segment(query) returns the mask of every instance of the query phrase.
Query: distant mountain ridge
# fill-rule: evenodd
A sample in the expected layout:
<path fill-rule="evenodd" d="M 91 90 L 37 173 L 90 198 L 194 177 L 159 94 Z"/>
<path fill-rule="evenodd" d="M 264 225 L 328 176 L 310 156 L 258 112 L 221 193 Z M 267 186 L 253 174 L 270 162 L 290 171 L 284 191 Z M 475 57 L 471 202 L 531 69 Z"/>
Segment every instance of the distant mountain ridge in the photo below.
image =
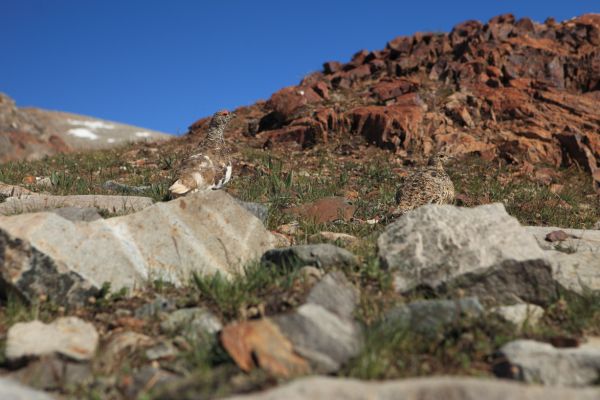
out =
<path fill-rule="evenodd" d="M 148 140 L 152 141 L 170 138 L 169 134 L 97 118 L 64 112 L 47 110 L 36 108 L 21 108 L 17 107 L 14 100 L 5 94 L 0 93 L 0 162 L 38 159 L 48 155 L 79 150 L 88 150 L 112 147 L 127 143 Z"/>

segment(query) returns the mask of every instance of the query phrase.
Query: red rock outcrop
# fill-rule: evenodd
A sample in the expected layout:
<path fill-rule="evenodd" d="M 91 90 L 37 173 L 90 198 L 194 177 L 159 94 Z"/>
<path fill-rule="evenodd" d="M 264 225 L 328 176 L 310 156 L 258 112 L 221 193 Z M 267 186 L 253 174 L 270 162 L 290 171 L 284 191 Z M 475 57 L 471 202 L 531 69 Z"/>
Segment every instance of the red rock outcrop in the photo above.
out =
<path fill-rule="evenodd" d="M 578 165 L 591 173 L 600 188 L 600 106 L 600 14 L 590 14 L 559 23 L 551 19 L 541 23 L 507 14 L 495 17 L 486 23 L 467 21 L 456 25 L 449 34 L 419 33 L 390 40 L 382 51 L 358 51 L 347 64 L 329 60 L 323 66 L 323 71 L 307 75 L 300 84 L 280 90 L 266 102 L 251 107 L 253 121 L 240 128 L 245 134 L 253 136 L 270 146 L 287 146 L 290 142 L 305 147 L 350 135 L 363 135 L 368 142 L 396 152 L 401 156 L 413 154 L 426 155 L 441 146 L 456 154 L 475 153 L 487 158 L 500 157 L 512 163 L 560 166 Z"/>

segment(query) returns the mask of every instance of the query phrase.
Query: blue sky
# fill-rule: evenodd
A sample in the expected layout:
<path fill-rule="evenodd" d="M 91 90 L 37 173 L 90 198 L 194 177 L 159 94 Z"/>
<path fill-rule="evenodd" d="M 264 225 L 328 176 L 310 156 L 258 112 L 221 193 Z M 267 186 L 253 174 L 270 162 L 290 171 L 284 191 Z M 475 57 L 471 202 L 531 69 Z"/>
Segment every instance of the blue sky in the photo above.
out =
<path fill-rule="evenodd" d="M 600 1 L 529 0 L 441 1 L 434 0 L 396 1 L 231 0 L 212 1 L 204 0 L 0 0 L 0 90 L 15 98 L 19 106 L 34 106 L 89 115 L 172 133 L 183 133 L 192 122 L 221 108 L 231 109 L 268 97 L 279 88 L 296 83 L 306 74 L 320 69 L 323 62 L 329 60 L 347 61 L 359 49 L 379 50 L 393 37 L 421 31 L 449 31 L 455 24 L 468 19 L 488 20 L 499 13 L 512 12 L 518 17 L 528 16 L 542 23 L 548 15 L 560 20 L 590 12 L 600 12 Z"/>

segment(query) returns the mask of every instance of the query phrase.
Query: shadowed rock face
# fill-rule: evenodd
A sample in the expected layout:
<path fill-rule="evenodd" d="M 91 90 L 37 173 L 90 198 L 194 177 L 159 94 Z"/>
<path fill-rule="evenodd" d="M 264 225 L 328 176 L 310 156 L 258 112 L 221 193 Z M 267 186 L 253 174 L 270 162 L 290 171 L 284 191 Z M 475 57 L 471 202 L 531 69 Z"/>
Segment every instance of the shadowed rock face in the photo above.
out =
<path fill-rule="evenodd" d="M 0 281 L 0 293 L 5 296 L 8 291 L 17 294 L 27 301 L 34 301 L 41 295 L 51 297 L 61 304 L 76 303 L 81 303 L 89 296 L 95 294 L 97 290 L 91 285 L 77 272 L 72 271 L 59 261 L 54 260 L 38 250 L 27 241 L 0 230 Z"/>
<path fill-rule="evenodd" d="M 34 108 L 18 108 L 13 100 L 5 94 L 0 93 L 0 163 L 9 161 L 25 159 L 29 160 L 38 159 L 45 156 L 77 150 L 84 150 L 105 148 L 137 141 L 166 139 L 170 136 L 166 134 L 132 126 L 80 115 Z"/>
<path fill-rule="evenodd" d="M 526 18 L 517 20 L 511 15 L 498 16 L 487 22 L 467 21 L 456 25 L 450 33 L 422 33 L 391 39 L 383 50 L 357 52 L 348 63 L 326 62 L 323 71 L 309 74 L 297 85 L 284 88 L 273 94 L 269 100 L 236 110 L 238 119 L 233 130 L 268 146 L 296 146 L 304 148 L 347 135 L 361 135 L 369 142 L 402 155 L 415 154 L 429 155 L 436 147 L 445 146 L 455 154 L 476 153 L 488 159 L 498 156 L 514 164 L 543 163 L 558 166 L 578 165 L 588 171 L 599 181 L 598 162 L 600 155 L 600 141 L 597 134 L 600 123 L 600 109 L 596 105 L 600 95 L 600 15 L 589 14 L 568 21 L 539 23 Z M 208 120 L 200 120 L 189 128 L 192 135 L 206 126 Z"/>

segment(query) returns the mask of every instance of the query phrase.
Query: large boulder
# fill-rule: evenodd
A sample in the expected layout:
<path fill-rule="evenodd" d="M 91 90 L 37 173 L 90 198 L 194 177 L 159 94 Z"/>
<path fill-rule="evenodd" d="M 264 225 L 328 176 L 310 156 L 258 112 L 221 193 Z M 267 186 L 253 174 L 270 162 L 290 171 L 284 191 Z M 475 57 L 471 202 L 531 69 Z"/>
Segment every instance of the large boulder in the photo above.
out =
<path fill-rule="evenodd" d="M 407 400 L 420 399 L 467 400 L 503 400 L 507 399 L 516 400 L 597 400 L 600 395 L 600 389 L 594 388 L 581 389 L 551 388 L 531 385 L 527 386 L 507 381 L 476 378 L 452 377 L 431 377 L 382 382 L 366 382 L 352 379 L 325 377 L 318 376 L 300 379 L 267 391 L 231 397 L 230 400 L 274 400 L 278 399 L 295 400 L 309 400 L 348 399 L 359 400 L 382 399 Z"/>
<path fill-rule="evenodd" d="M 405 214 L 397 221 L 388 226 L 378 239 L 379 256 L 383 267 L 393 272 L 396 289 L 401 292 L 422 288 L 442 292 L 462 291 L 477 297 L 485 304 L 509 304 L 524 302 L 545 305 L 557 298 L 557 286 L 552 276 L 552 266 L 532 235 L 522 228 L 516 219 L 507 214 L 502 204 L 492 204 L 471 208 L 463 208 L 447 205 L 427 205 Z"/>
<path fill-rule="evenodd" d="M 9 263 L 0 264 L 0 278 L 8 285 L 28 298 L 43 293 L 61 301 L 59 296 L 75 283 L 65 283 L 66 289 L 58 291 L 52 278 L 67 274 L 74 282 L 81 277 L 90 287 L 99 288 L 107 281 L 115 289 L 137 287 L 155 278 L 182 285 L 192 274 L 209 275 L 219 273 L 226 277 L 242 272 L 245 265 L 275 245 L 275 240 L 258 219 L 243 208 L 230 196 L 220 190 L 197 194 L 166 203 L 158 203 L 135 214 L 98 221 L 74 223 L 53 213 L 34 213 L 0 218 L 0 244 L 0 258 L 10 249 L 12 255 Z M 54 276 L 48 276 L 37 285 L 29 285 L 38 269 Z"/>

